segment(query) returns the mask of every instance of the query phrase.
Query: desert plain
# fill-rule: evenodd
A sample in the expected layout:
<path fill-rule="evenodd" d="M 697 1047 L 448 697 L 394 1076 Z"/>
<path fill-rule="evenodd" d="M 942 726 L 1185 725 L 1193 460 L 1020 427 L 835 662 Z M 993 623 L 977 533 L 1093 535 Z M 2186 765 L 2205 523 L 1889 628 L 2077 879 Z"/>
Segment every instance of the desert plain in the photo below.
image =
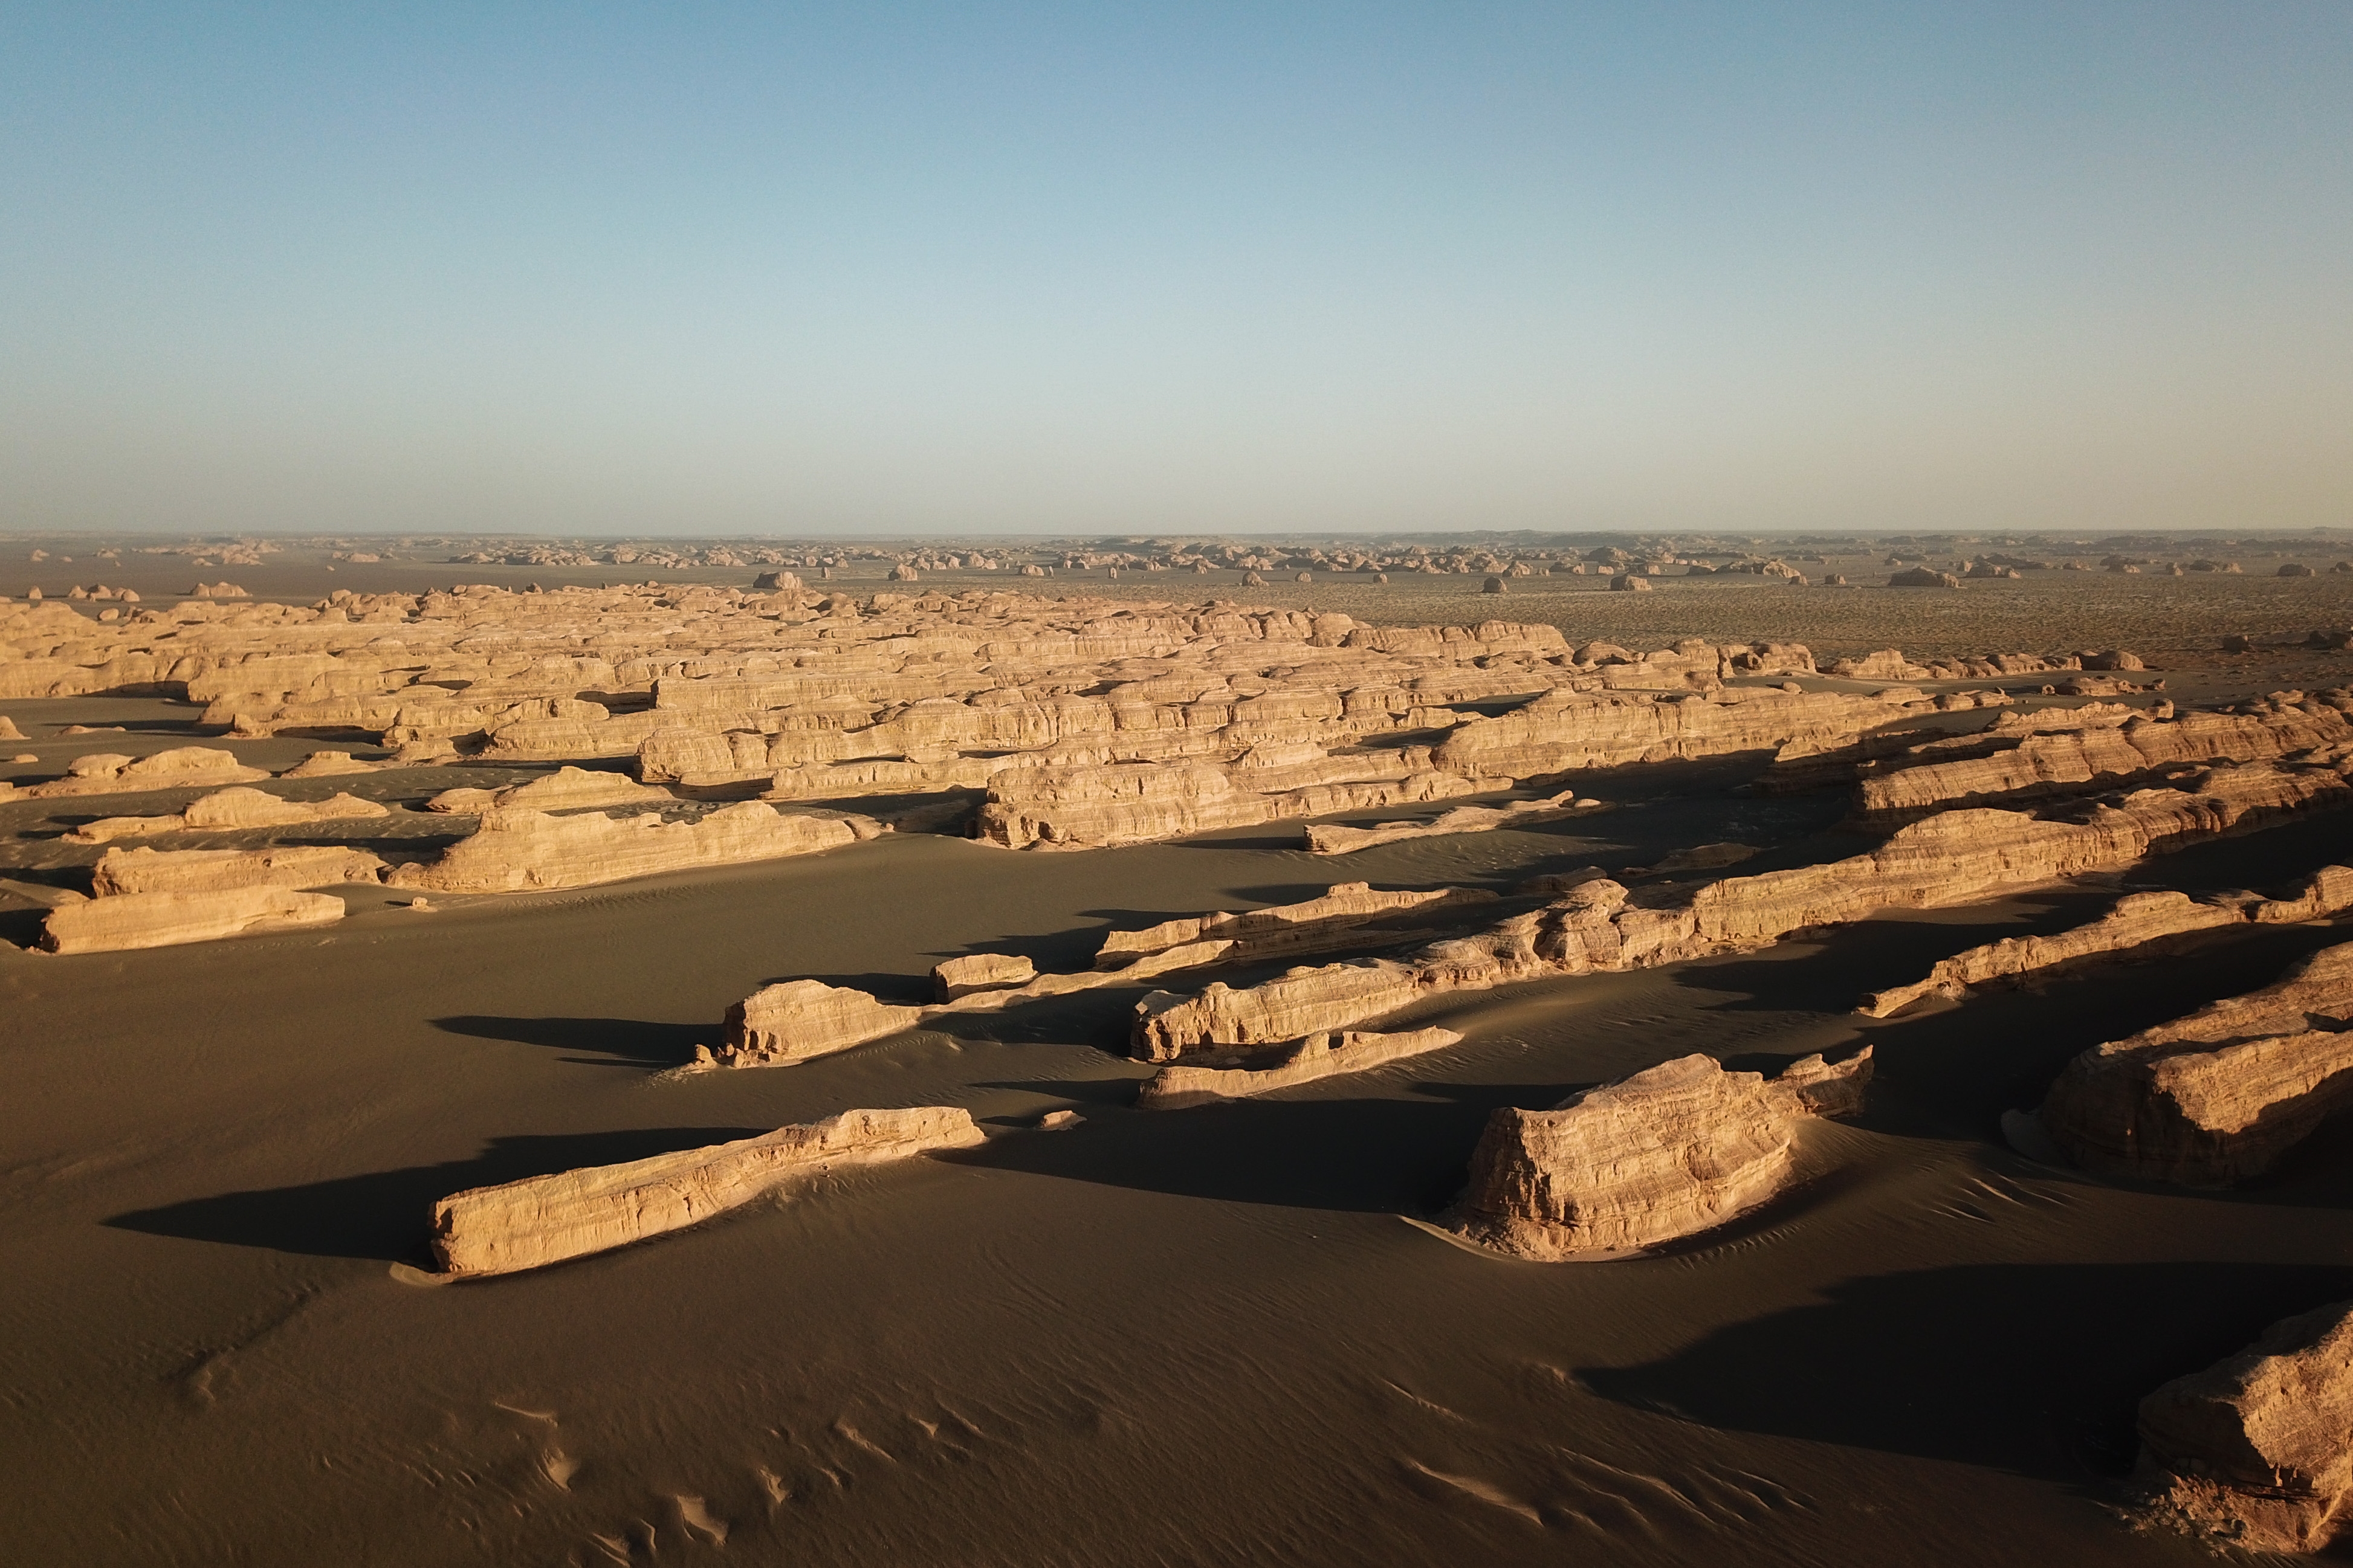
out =
<path fill-rule="evenodd" d="M 2216 1551 L 2329 1552 L 2353 1478 L 2353 1146 L 2333 1112 L 2353 1087 L 2353 538 L 932 542 L 888 544 L 24 537 L 1 541 L 0 984 L 8 1560 L 136 1563 L 2209 1563 Z"/>

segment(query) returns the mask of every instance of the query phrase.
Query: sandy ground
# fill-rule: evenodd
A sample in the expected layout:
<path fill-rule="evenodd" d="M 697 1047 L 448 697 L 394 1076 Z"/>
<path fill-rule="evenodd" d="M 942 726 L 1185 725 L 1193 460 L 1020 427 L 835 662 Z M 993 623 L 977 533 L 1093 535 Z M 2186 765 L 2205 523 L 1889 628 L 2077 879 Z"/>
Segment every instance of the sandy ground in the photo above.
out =
<path fill-rule="evenodd" d="M 1839 797 L 1736 795 L 1752 763 L 1615 770 L 1580 784 L 1620 809 L 1588 820 L 1311 858 L 1291 826 L 1132 849 L 1043 856 L 908 836 L 802 860 L 417 911 L 369 889 L 332 931 L 64 960 L 0 945 L 0 1472 L 9 1476 L 0 1561 L 51 1563 L 2205 1563 L 2200 1548 L 2119 1521 L 2138 1395 L 2238 1347 L 2275 1317 L 2353 1293 L 2353 1140 L 2331 1128 L 2267 1182 L 2225 1195 L 2130 1186 L 2033 1165 L 2001 1145 L 1997 1123 L 2081 1049 L 2257 984 L 2343 932 L 2322 926 L 2232 931 L 2164 963 L 2113 965 L 1877 1022 L 1852 1015 L 1854 1000 L 1981 940 L 2072 924 L 2114 894 L 2092 888 L 1860 926 L 1765 953 L 1448 999 L 1428 1013 L 1469 1037 L 1451 1051 L 1229 1109 L 1136 1112 L 1120 990 L 960 1022 L 796 1068 L 663 1079 L 758 984 L 807 974 L 910 1000 L 940 957 L 988 949 L 1079 968 L 1105 928 L 1302 898 L 1342 878 L 1419 888 L 1648 862 L 1671 847 L 1731 837 L 1770 847 L 1753 870 L 1852 853 Z M 1540 1267 L 1470 1252 L 1414 1226 L 1454 1196 L 1482 1119 L 1696 1049 L 1753 1067 L 1870 1041 L 1880 1067 L 1866 1115 L 1809 1131 L 1818 1180 L 1731 1228 L 1632 1262 Z M 415 1285 L 431 1201 L 458 1188 L 718 1141 L 850 1107 L 957 1103 L 1008 1134 L 1066 1106 L 1083 1124 L 851 1178 L 655 1244 L 495 1282 Z M 2345 617 L 2347 591 L 2321 579 L 2092 580 L 2056 635 L 2041 582 L 1948 595 L 1988 617 L 1932 639 L 1885 594 L 1700 584 L 1645 600 L 1565 594 L 1579 632 L 1647 646 L 1687 631 L 1935 650 L 2193 643 L 2210 627 L 2285 630 Z M 2126 886 L 2273 886 L 2353 855 L 2353 813 L 2152 860 Z M 92 699 L 8 705 L 44 758 L 186 740 L 185 706 Z M 10 808 L 9 879 L 70 881 L 57 803 Z M 2348 657 L 2263 656 L 2195 676 L 2217 691 L 2344 680 Z M 476 776 L 445 769 L 310 781 L 404 800 Z M 1441 593 L 1405 584 L 1414 619 L 1464 618 Z M 284 739 L 234 749 L 281 767 L 323 742 Z M 125 723 L 126 734 L 45 739 L 63 722 Z"/>

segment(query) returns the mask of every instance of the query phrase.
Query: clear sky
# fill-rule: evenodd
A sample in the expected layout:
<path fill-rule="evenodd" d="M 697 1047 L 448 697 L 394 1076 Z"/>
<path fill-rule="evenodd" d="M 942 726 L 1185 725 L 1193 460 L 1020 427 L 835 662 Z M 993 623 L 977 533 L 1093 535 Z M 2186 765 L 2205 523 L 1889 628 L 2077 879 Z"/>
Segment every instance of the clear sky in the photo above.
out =
<path fill-rule="evenodd" d="M 2318 3 L 1717 5 L 0 5 L 0 526 L 786 533 L 1419 529 L 2289 528 L 2353 523 L 2353 4 Z"/>

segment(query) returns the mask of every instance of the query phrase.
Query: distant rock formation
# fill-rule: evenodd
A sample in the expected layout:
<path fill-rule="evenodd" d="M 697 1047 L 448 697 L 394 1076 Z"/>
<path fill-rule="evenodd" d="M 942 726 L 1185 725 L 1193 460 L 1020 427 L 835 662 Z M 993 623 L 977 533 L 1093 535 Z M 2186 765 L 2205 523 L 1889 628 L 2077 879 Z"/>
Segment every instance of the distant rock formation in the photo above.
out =
<path fill-rule="evenodd" d="M 1377 891 L 1362 881 L 1333 884 L 1321 898 L 1238 913 L 1219 912 L 1168 921 L 1148 928 L 1106 933 L 1099 947 L 1094 967 L 1136 973 L 1135 965 L 1145 956 L 1208 940 L 1231 942 L 1233 962 L 1258 962 L 1316 950 L 1334 938 L 1347 938 L 1368 924 L 1409 914 L 1429 914 L 1442 910 L 1493 901 L 1495 895 L 1481 889 Z"/>
<path fill-rule="evenodd" d="M 1456 1226 L 1468 1239 L 1513 1256 L 1549 1262 L 1580 1254 L 1629 1252 L 1712 1228 L 1768 1200 L 1792 1179 L 1795 1128 L 1808 1118 L 1858 1111 L 1872 1069 L 1870 1047 L 1833 1067 L 1816 1055 L 1793 1063 L 1772 1079 L 1749 1072 L 1727 1072 L 1710 1056 L 1693 1055 L 1647 1069 L 1615 1084 L 1583 1091 L 1546 1112 L 1504 1108 L 1494 1112 L 1472 1158 L 1471 1175 Z"/>
<path fill-rule="evenodd" d="M 2276 1322 L 2243 1352 L 2158 1388 L 2139 1404 L 2140 1480 L 2152 1491 L 2155 1513 L 2203 1536 L 2249 1551 L 2306 1554 L 2322 1551 L 2342 1533 L 2353 1485 L 2353 1302 L 2339 1302 Z"/>
<path fill-rule="evenodd" d="M 149 948 L 212 941 L 243 934 L 332 923 L 344 917 L 345 905 L 332 896 L 269 886 L 256 886 L 206 892 L 155 891 L 130 893 L 59 905 L 48 910 L 39 947 L 47 952 L 74 954 Z"/>
<path fill-rule="evenodd" d="M 1433 1027 L 1405 1033 L 1318 1033 L 1266 1055 L 1269 1058 L 1254 1066 L 1224 1068 L 1173 1065 L 1163 1068 L 1140 1089 L 1137 1104 L 1144 1109 L 1172 1110 L 1258 1095 L 1332 1077 L 1365 1071 L 1392 1062 L 1458 1044 L 1464 1037 L 1453 1030 Z"/>
<path fill-rule="evenodd" d="M 1938 588 L 1957 589 L 1962 586 L 1962 579 L 1956 574 L 1936 571 L 1926 566 L 1894 573 L 1888 580 L 1888 586 L 1902 588 Z"/>
<path fill-rule="evenodd" d="M 640 784 L 624 774 L 565 765 L 548 774 L 499 789 L 459 788 L 439 792 L 427 803 L 428 810 L 442 814 L 479 815 L 491 810 L 519 809 L 551 813 L 621 805 L 675 804 L 678 798 L 666 789 Z"/>
<path fill-rule="evenodd" d="M 1603 810 L 1600 801 L 1578 798 L 1575 791 L 1567 791 L 1549 797 L 1492 807 L 1458 806 L 1427 821 L 1384 823 L 1364 828 L 1335 825 L 1309 825 L 1305 830 L 1305 846 L 1310 853 L 1321 855 L 1344 854 L 1395 842 L 1520 826 L 1563 819 L 1577 813 Z"/>
<path fill-rule="evenodd" d="M 2263 1173 L 2353 1095 L 2353 942 L 2323 950 L 2300 963 L 2279 983 L 2085 1052 L 2063 1068 L 2035 1115 L 2042 1129 L 2069 1158 L 2097 1173 L 2201 1187 L 2226 1186 Z"/>
<path fill-rule="evenodd" d="M 80 844 L 100 843 L 117 838 L 187 831 L 227 831 L 302 825 L 322 821 L 380 817 L 389 815 L 390 807 L 343 793 L 320 802 L 287 801 L 256 789 L 237 787 L 197 798 L 180 814 L 158 816 L 102 818 L 86 824 L 66 836 L 67 841 Z"/>
<path fill-rule="evenodd" d="M 785 815 L 760 802 L 741 802 L 696 819 L 665 823 L 659 812 L 617 818 L 594 813 L 562 817 L 527 809 L 496 810 L 483 815 L 479 830 L 453 845 L 435 863 L 400 867 L 389 879 L 393 886 L 440 892 L 519 892 L 573 888 L 670 871 L 814 853 L 855 842 L 862 836 L 849 819 Z"/>
<path fill-rule="evenodd" d="M 2334 866 L 2322 868 L 2301 893 L 2284 900 L 2257 900 L 2251 897 L 2201 900 L 2179 890 L 2128 894 L 2099 920 L 2051 935 L 2004 939 L 1940 961 L 1922 981 L 1880 992 L 1865 999 L 1858 1010 L 1865 1016 L 1883 1018 L 1932 994 L 1957 999 L 1968 987 L 1997 979 L 2018 976 L 2094 956 L 2145 949 L 2177 936 L 2249 922 L 2284 923 L 2323 918 L 2353 908 L 2353 869 Z"/>
<path fill-rule="evenodd" d="M 924 1014 L 923 1008 L 884 1005 L 868 993 L 811 980 L 797 980 L 766 986 L 730 1009 L 725 1022 L 726 1040 L 717 1058 L 727 1066 L 786 1066 L 915 1027 Z"/>
<path fill-rule="evenodd" d="M 162 851 L 147 847 L 109 850 L 93 872 L 94 892 L 100 898 L 152 892 L 200 893 L 252 887 L 318 888 L 348 881 L 374 883 L 381 879 L 385 864 L 375 855 L 342 846 L 285 846 L 252 850 L 200 850 Z"/>
<path fill-rule="evenodd" d="M 586 1168 L 454 1194 L 434 1205 L 432 1246 L 443 1270 L 453 1276 L 472 1277 L 516 1272 L 610 1249 L 697 1225 L 760 1196 L 842 1168 L 907 1159 L 932 1150 L 974 1147 L 985 1139 L 968 1112 L 954 1106 L 902 1110 L 852 1110 L 814 1123 L 787 1126 L 760 1137 L 617 1164 Z"/>
<path fill-rule="evenodd" d="M 977 992 L 1013 988 L 1025 984 L 1035 977 L 1034 964 L 1025 956 L 989 953 L 977 953 L 942 962 L 931 971 L 937 1001 L 944 1003 Z"/>

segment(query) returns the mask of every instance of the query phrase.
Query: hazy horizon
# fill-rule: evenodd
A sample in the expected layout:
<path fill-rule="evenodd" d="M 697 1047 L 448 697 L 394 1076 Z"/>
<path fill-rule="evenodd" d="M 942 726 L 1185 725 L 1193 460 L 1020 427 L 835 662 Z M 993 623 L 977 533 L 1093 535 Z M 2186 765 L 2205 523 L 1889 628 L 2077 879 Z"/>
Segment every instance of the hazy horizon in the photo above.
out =
<path fill-rule="evenodd" d="M 773 15 L 746 8 L 487 14 L 429 5 L 367 17 L 259 8 L 19 9 L 0 26 L 0 531 L 859 538 L 1431 533 L 2295 532 L 2353 522 L 2353 9 L 2076 5 L 1934 13 L 1847 7 L 1190 8 L 1163 16 L 1046 9 Z"/>

